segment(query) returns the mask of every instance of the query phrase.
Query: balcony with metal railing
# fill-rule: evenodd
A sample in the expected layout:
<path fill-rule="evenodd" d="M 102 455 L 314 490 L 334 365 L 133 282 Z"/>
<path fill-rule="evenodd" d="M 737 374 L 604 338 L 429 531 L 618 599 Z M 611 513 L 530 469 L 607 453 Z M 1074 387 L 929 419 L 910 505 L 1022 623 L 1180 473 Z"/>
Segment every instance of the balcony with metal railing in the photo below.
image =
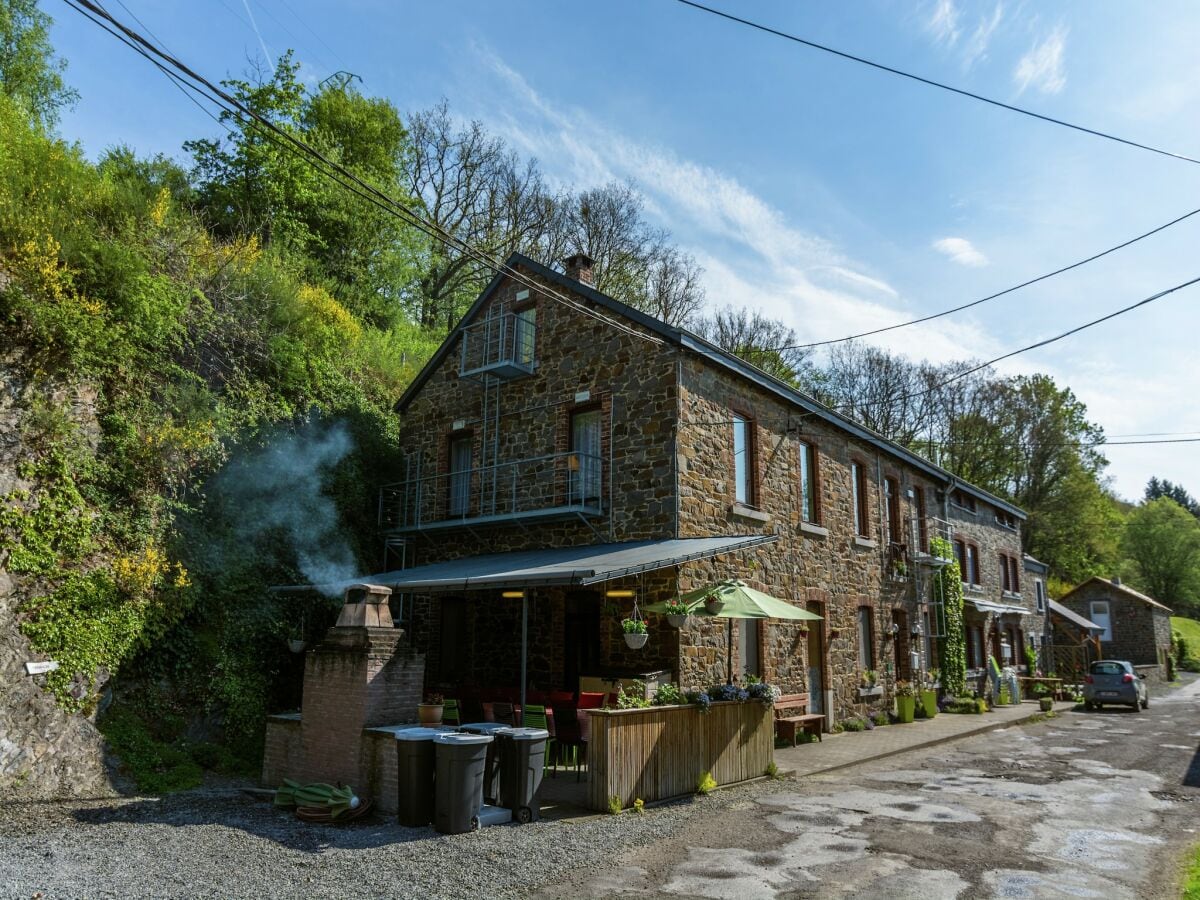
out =
<path fill-rule="evenodd" d="M 954 528 L 951 523 L 940 518 L 914 516 L 912 524 L 912 550 L 909 556 L 911 562 L 923 566 L 938 568 L 949 564 L 953 560 L 945 556 L 940 556 L 933 552 L 935 540 L 943 541 L 948 545 L 952 545 Z"/>
<path fill-rule="evenodd" d="M 534 520 L 581 517 L 585 519 L 604 515 L 604 475 L 601 457 L 577 452 L 565 452 L 485 466 L 464 471 L 411 478 L 381 487 L 379 502 L 379 519 L 381 527 L 388 532 L 399 533 Z"/>
<path fill-rule="evenodd" d="M 532 374 L 536 365 L 536 326 L 531 310 L 523 312 L 504 312 L 492 315 L 463 329 L 461 338 L 459 375 L 463 377 L 477 377 L 488 375 L 505 380 Z"/>

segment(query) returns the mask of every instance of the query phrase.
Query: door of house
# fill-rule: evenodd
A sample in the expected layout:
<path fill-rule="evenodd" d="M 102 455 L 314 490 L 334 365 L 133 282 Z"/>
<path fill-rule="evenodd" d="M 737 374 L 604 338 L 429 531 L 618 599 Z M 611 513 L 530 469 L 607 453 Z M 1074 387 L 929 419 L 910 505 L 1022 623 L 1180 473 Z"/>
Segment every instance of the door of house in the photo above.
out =
<path fill-rule="evenodd" d="M 601 466 L 601 411 L 597 408 L 574 412 L 571 417 L 571 450 L 574 455 L 571 460 L 569 483 L 570 492 L 569 503 L 574 504 L 597 505 L 600 500 L 602 487 Z"/>
<path fill-rule="evenodd" d="M 1112 635 L 1110 612 L 1110 605 L 1108 601 L 1093 601 L 1090 606 L 1089 618 L 1098 626 L 1104 629 L 1099 638 L 1103 642 L 1112 640 L 1111 633 Z"/>
<path fill-rule="evenodd" d="M 563 690 L 575 691 L 579 689 L 579 679 L 581 675 L 591 675 L 600 673 L 600 599 L 597 594 L 589 592 L 576 592 L 567 596 L 565 603 L 563 679 L 561 686 Z"/>
<path fill-rule="evenodd" d="M 809 713 L 824 713 L 824 701 L 825 681 L 823 673 L 824 663 L 824 633 L 825 621 L 813 621 L 808 631 L 807 646 L 807 684 L 809 696 Z M 807 605 L 808 611 L 823 615 L 821 604 L 811 601 Z"/>
<path fill-rule="evenodd" d="M 895 657 L 894 664 L 898 680 L 911 680 L 913 676 L 909 651 L 909 637 L 907 623 L 907 613 L 903 610 L 896 609 L 892 611 L 893 637 L 893 644 Z"/>
<path fill-rule="evenodd" d="M 760 619 L 738 619 L 736 625 L 738 632 L 738 674 L 744 676 L 748 674 L 757 676 L 761 676 L 761 670 L 759 649 L 760 633 Z"/>
<path fill-rule="evenodd" d="M 448 488 L 449 514 L 453 517 L 467 516 L 470 506 L 470 492 L 472 472 L 472 438 L 468 436 L 454 438 L 449 445 L 449 475 Z"/>

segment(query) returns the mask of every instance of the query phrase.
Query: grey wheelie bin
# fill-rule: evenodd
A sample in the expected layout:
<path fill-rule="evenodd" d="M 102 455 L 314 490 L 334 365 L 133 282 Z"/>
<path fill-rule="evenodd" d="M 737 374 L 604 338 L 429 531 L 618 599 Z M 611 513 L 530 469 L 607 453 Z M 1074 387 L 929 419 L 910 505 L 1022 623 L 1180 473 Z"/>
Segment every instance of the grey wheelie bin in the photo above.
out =
<path fill-rule="evenodd" d="M 433 740 L 435 736 L 445 732 L 440 728 L 414 727 L 400 730 L 396 733 L 397 749 L 398 817 L 400 824 L 412 827 L 428 826 L 433 821 L 434 801 L 435 750 Z"/>
<path fill-rule="evenodd" d="M 515 727 L 502 729 L 495 734 L 499 743 L 498 753 L 500 761 L 500 791 L 499 804 L 511 811 L 514 820 L 521 823 L 527 823 L 538 819 L 538 794 L 544 770 L 546 744 L 549 734 L 545 729 L 526 727 Z"/>
<path fill-rule="evenodd" d="M 436 774 L 435 784 L 434 826 L 437 831 L 448 834 L 465 833 L 479 828 L 479 813 L 483 803 L 483 782 L 486 763 L 487 747 L 493 740 L 492 736 L 454 732 L 440 734 L 434 737 Z"/>
<path fill-rule="evenodd" d="M 487 746 L 483 784 L 483 796 L 486 803 L 497 803 L 499 795 L 499 762 L 497 750 L 498 744 L 494 741 Z M 511 727 L 499 722 L 478 722 L 461 725 L 459 730 L 466 733 L 491 735 L 494 739 L 498 731 Z"/>

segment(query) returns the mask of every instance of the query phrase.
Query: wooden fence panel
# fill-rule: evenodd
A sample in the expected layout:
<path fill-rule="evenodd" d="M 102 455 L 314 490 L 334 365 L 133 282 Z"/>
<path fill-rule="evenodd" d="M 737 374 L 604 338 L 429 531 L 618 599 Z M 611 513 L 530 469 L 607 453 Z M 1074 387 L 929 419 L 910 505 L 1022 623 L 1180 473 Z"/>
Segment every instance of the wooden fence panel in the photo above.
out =
<path fill-rule="evenodd" d="M 590 739 L 588 748 L 589 804 L 595 810 L 605 810 L 614 794 L 627 806 L 637 797 L 649 802 L 692 794 L 701 775 L 710 771 L 718 784 L 729 784 L 761 776 L 773 759 L 774 737 L 772 708 L 757 702 L 742 703 L 714 703 L 706 713 L 695 706 L 668 706 L 643 709 L 590 711 Z"/>

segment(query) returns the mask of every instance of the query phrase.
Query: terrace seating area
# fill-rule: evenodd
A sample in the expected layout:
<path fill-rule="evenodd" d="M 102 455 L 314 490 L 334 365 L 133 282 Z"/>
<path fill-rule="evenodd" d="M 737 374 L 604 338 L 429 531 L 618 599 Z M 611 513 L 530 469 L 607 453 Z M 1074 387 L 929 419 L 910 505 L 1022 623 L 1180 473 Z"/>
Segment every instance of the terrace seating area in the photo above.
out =
<path fill-rule="evenodd" d="M 568 766 L 574 768 L 578 780 L 586 763 L 589 723 L 586 710 L 617 706 L 615 694 L 598 692 L 542 691 L 527 691 L 525 708 L 520 707 L 520 688 L 447 688 L 446 711 L 454 710 L 455 719 L 443 718 L 446 724 L 466 724 L 474 722 L 494 722 L 545 728 L 549 733 L 546 758 L 548 772 L 553 776 L 558 768 Z"/>

